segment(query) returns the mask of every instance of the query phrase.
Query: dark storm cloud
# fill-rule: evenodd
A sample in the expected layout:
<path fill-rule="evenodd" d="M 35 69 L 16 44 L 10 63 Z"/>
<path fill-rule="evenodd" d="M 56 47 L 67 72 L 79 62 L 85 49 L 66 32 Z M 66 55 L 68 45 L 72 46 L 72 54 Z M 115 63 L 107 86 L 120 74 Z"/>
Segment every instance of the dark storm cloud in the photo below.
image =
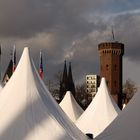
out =
<path fill-rule="evenodd" d="M 96 1 L 88 0 L 66 0 L 68 1 L 62 0 L 39 0 L 41 1 L 35 0 L 0 0 L 0 34 L 2 42 L 7 49 L 15 43 L 19 54 L 21 54 L 21 50 L 23 50 L 23 47 L 27 46 L 31 48 L 32 55 L 38 67 L 38 62 L 39 58 L 38 56 L 40 48 L 43 50 L 44 56 L 45 69 L 47 70 L 47 74 L 52 75 L 61 69 L 65 58 L 65 53 L 67 53 L 67 48 L 72 47 L 72 42 L 80 38 L 84 38 L 86 34 L 90 33 L 92 29 L 97 25 L 88 21 L 85 17 L 90 10 L 95 10 L 97 5 L 102 1 L 98 0 Z M 76 59 L 82 61 L 78 62 L 80 66 L 83 61 L 79 54 Z M 73 56 L 72 61 L 76 58 Z M 7 58 L 3 60 L 6 61 Z M 6 41 L 6 46 L 5 44 Z M 47 64 L 47 68 L 46 67 Z"/>
<path fill-rule="evenodd" d="M 139 52 L 139 41 L 140 33 L 138 32 L 138 28 L 140 24 L 139 15 L 135 13 L 131 14 L 120 14 L 112 18 L 108 17 L 106 18 L 109 14 L 101 16 L 106 8 L 106 1 L 100 0 L 35 0 L 0 0 L 0 38 L 2 42 L 7 49 L 15 43 L 17 48 L 17 53 L 19 57 L 21 54 L 21 50 L 26 46 L 31 48 L 31 52 L 34 59 L 37 67 L 39 63 L 39 53 L 40 49 L 43 50 L 44 68 L 44 72 L 47 80 L 52 79 L 54 75 L 63 69 L 63 63 L 65 59 L 68 61 L 72 61 L 72 65 L 73 69 L 74 79 L 77 80 L 84 78 L 86 74 L 95 73 L 93 74 L 99 73 L 99 66 L 98 43 L 105 41 L 111 41 L 111 29 L 112 21 L 115 29 L 116 38 L 120 41 L 125 43 L 126 47 L 126 51 L 125 56 L 131 59 L 139 59 L 138 50 Z M 6 59 L 2 59 L 6 61 Z"/>
<path fill-rule="evenodd" d="M 81 32 L 87 31 L 93 26 L 89 24 L 82 17 L 82 13 L 84 13 L 92 8 L 95 8 L 96 2 L 97 1 L 86 0 L 88 1 L 80 0 L 75 0 L 77 1 L 71 0 L 66 0 L 68 1 L 62 0 L 58 0 L 60 1 L 54 0 L 45 0 L 47 1 L 41 0 L 40 1 L 34 0 L 9 0 L 11 1 L 5 0 L 1 0 L 0 3 L 0 33 L 1 36 L 5 36 L 28 37 L 35 35 L 39 32 L 45 31 L 48 32 L 55 32 L 60 29 L 70 32 L 74 31 Z M 74 29 L 72 30 L 69 29 Z"/>

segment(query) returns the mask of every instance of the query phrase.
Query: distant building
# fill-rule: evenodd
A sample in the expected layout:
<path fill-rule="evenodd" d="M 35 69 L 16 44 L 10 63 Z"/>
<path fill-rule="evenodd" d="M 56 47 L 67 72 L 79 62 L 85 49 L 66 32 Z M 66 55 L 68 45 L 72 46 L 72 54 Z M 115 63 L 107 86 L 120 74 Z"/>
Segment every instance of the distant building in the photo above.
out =
<path fill-rule="evenodd" d="M 88 96 L 88 100 L 92 100 L 96 94 L 98 89 L 99 83 L 99 77 L 100 76 L 96 75 L 90 74 L 92 75 L 86 75 L 86 87 Z"/>
<path fill-rule="evenodd" d="M 68 80 L 67 70 L 66 61 L 64 63 L 64 68 L 62 78 L 60 82 L 60 87 L 59 100 L 61 101 L 63 98 L 67 90 Z"/>
<path fill-rule="evenodd" d="M 64 63 L 64 68 L 62 78 L 60 82 L 60 86 L 59 99 L 61 101 L 65 95 L 67 91 L 71 91 L 74 97 L 75 97 L 75 87 L 72 74 L 71 63 L 69 63 L 69 70 L 67 74 L 67 69 L 66 60 Z"/>
<path fill-rule="evenodd" d="M 100 58 L 100 78 L 105 77 L 108 87 L 112 96 L 115 100 L 120 108 L 121 110 L 122 108 L 122 100 L 123 96 L 122 91 L 122 67 L 122 60 L 124 52 L 124 44 L 117 42 L 103 42 L 98 45 L 98 47 Z"/>

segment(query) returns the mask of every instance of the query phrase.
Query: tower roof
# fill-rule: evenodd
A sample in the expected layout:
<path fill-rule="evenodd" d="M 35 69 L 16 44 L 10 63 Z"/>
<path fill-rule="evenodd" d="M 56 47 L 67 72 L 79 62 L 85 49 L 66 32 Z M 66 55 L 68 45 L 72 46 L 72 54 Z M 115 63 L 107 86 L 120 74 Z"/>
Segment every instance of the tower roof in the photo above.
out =
<path fill-rule="evenodd" d="M 62 83 L 67 81 L 67 72 L 66 59 L 64 62 L 64 68 L 63 72 Z"/>
<path fill-rule="evenodd" d="M 71 66 L 71 62 L 69 62 L 69 66 L 68 77 L 68 85 L 67 90 L 71 91 L 74 97 L 75 97 L 75 87 L 73 79 Z"/>

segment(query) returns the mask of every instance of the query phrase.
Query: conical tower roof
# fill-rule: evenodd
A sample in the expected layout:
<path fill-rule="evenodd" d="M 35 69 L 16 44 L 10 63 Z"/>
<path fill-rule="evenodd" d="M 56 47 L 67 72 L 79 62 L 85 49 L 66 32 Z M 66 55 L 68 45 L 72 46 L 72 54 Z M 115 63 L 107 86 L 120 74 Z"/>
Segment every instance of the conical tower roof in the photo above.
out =
<path fill-rule="evenodd" d="M 62 80 L 63 82 L 67 81 L 67 72 L 66 59 L 64 62 L 64 67 Z"/>
<path fill-rule="evenodd" d="M 101 133 L 117 116 L 120 111 L 120 110 L 113 99 L 111 97 L 106 84 L 105 78 L 102 78 L 100 86 L 97 93 L 95 97 L 90 104 L 83 114 L 80 117 L 77 121 L 76 124 L 79 128 L 80 129 L 85 133 L 92 133 L 94 136 L 95 137 Z"/>
<path fill-rule="evenodd" d="M 75 122 L 80 116 L 83 112 L 83 110 L 76 101 L 73 96 L 71 92 L 69 91 L 67 91 L 63 99 L 60 103 L 59 105 L 60 105 L 63 110 L 72 121 Z"/>
<path fill-rule="evenodd" d="M 75 98 L 75 87 L 73 79 L 71 66 L 71 62 L 69 62 L 69 66 L 68 77 L 68 90 L 72 92 L 72 93 Z"/>
<path fill-rule="evenodd" d="M 3 89 L 0 95 L 0 138 L 2 140 L 59 140 L 81 140 L 86 139 L 85 135 L 80 131 L 77 128 L 67 117 L 58 105 L 49 92 L 42 81 L 39 76 L 32 60 L 30 56 L 28 48 L 25 48 L 19 63 L 14 73 L 7 84 Z"/>
<path fill-rule="evenodd" d="M 60 94 L 59 92 L 60 96 L 59 94 L 60 102 L 62 100 L 67 90 L 68 86 L 68 77 L 67 72 L 66 59 L 64 62 L 64 68 L 62 78 L 60 82 Z"/>

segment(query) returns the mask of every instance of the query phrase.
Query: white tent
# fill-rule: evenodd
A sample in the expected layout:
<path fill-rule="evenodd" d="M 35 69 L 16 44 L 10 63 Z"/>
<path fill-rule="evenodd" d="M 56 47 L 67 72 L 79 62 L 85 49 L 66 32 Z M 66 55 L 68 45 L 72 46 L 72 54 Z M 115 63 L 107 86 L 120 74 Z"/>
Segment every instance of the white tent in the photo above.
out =
<path fill-rule="evenodd" d="M 100 86 L 97 93 L 95 97 L 90 104 L 83 114 L 82 114 L 76 122 L 76 124 L 79 128 L 80 129 L 85 133 L 92 133 L 94 136 L 95 137 L 101 133 L 117 116 L 120 111 L 120 110 L 113 99 L 112 98 L 108 90 L 106 83 L 105 78 L 102 78 Z"/>
<path fill-rule="evenodd" d="M 59 105 L 60 105 L 63 110 L 72 121 L 74 122 L 80 117 L 83 112 L 83 110 L 76 101 L 73 96 L 71 92 L 69 91 L 67 91 L 63 99 L 60 103 Z"/>
<path fill-rule="evenodd" d="M 58 105 L 48 91 L 40 78 L 36 70 L 32 60 L 30 56 L 28 48 L 25 48 L 23 52 L 22 56 L 16 70 L 12 76 L 9 81 L 3 89 L 0 95 L 0 140 L 73 140 L 80 140 L 87 139 L 87 137 L 71 122 Z"/>
<path fill-rule="evenodd" d="M 137 93 L 128 104 L 117 118 L 105 129 L 103 133 L 97 137 L 97 140 L 139 140 L 140 138 L 140 93 Z"/>

